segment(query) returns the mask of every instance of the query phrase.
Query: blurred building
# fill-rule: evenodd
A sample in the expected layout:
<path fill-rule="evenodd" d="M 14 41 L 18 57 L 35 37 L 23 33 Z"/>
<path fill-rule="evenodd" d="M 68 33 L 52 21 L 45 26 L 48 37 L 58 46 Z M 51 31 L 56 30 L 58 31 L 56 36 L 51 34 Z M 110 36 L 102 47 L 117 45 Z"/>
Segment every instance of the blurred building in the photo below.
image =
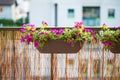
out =
<path fill-rule="evenodd" d="M 75 21 L 83 21 L 86 26 L 99 26 L 105 23 L 109 26 L 116 26 L 120 25 L 120 4 L 119 6 L 120 0 L 88 0 L 69 0 L 71 1 L 65 0 L 30 0 L 30 23 L 37 24 L 35 25 L 40 26 L 42 21 L 44 20 L 44 21 L 48 22 L 49 26 L 73 26 Z"/>
<path fill-rule="evenodd" d="M 0 19 L 11 19 L 15 20 L 16 18 L 16 8 L 17 4 L 15 0 L 0 0 Z"/>
<path fill-rule="evenodd" d="M 0 19 L 11 19 L 15 21 L 18 19 L 23 18 L 21 17 L 26 17 L 28 12 L 28 6 L 29 0 L 4 0 L 0 0 Z M 19 3 L 19 1 L 23 2 L 21 3 Z"/>
<path fill-rule="evenodd" d="M 18 5 L 17 9 L 18 7 L 17 11 L 18 9 L 17 14 L 20 14 L 16 17 L 20 18 L 24 18 L 29 16 L 29 0 L 16 0 L 18 4 Z"/>

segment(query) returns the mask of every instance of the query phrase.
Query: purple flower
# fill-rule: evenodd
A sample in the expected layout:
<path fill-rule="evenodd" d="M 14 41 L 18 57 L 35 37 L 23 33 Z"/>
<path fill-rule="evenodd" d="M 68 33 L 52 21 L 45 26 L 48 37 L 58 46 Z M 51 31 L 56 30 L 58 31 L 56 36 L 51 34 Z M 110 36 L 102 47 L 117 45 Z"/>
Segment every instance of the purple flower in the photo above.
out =
<path fill-rule="evenodd" d="M 49 36 L 46 32 L 45 32 L 41 32 L 38 34 L 45 35 L 46 37 Z"/>
<path fill-rule="evenodd" d="M 76 22 L 75 26 L 73 27 L 77 28 L 81 28 L 83 26 L 83 22 Z"/>
<path fill-rule="evenodd" d="M 59 32 L 60 34 L 64 33 L 64 29 L 60 29 Z"/>
<path fill-rule="evenodd" d="M 69 41 L 68 43 L 69 45 L 73 45 L 73 41 Z"/>
<path fill-rule="evenodd" d="M 96 33 L 92 30 L 90 30 L 90 33 L 93 35 Z"/>
<path fill-rule="evenodd" d="M 60 35 L 60 32 L 58 31 L 54 34 L 59 35 Z"/>
<path fill-rule="evenodd" d="M 39 43 L 39 41 L 35 41 L 34 44 L 35 47 L 38 47 Z"/>
<path fill-rule="evenodd" d="M 33 24 L 23 24 L 24 27 L 29 26 L 31 27 L 35 27 L 35 25 Z"/>
<path fill-rule="evenodd" d="M 42 20 L 42 24 L 48 26 L 47 22 L 43 21 Z"/>
<path fill-rule="evenodd" d="M 95 33 L 93 30 L 89 29 L 84 29 L 83 32 L 90 32 L 93 36 Z"/>
<path fill-rule="evenodd" d="M 59 30 L 53 29 L 49 30 L 52 31 L 50 32 L 56 34 L 58 31 Z"/>
<path fill-rule="evenodd" d="M 83 32 L 89 32 L 89 29 L 84 29 Z"/>
<path fill-rule="evenodd" d="M 41 32 L 38 34 L 45 34 L 45 32 Z"/>
<path fill-rule="evenodd" d="M 114 43 L 110 42 L 109 41 L 108 46 L 112 46 L 113 44 Z"/>
<path fill-rule="evenodd" d="M 32 40 L 33 34 L 29 34 L 31 35 L 26 35 L 24 39 L 26 39 L 28 43 L 32 42 Z"/>
<path fill-rule="evenodd" d="M 26 28 L 22 28 L 21 27 L 20 32 L 24 33 L 26 30 Z"/>
<path fill-rule="evenodd" d="M 27 35 L 26 34 L 25 39 L 28 39 L 29 37 L 29 35 Z"/>
<path fill-rule="evenodd" d="M 29 43 L 32 42 L 32 38 L 27 38 L 27 42 Z"/>
<path fill-rule="evenodd" d="M 35 30 L 30 30 L 31 32 L 35 32 Z"/>
<path fill-rule="evenodd" d="M 94 35 L 94 40 L 97 41 L 96 35 L 95 37 Z"/>
<path fill-rule="evenodd" d="M 102 42 L 102 43 L 105 47 L 107 44 L 107 42 Z"/>
<path fill-rule="evenodd" d="M 34 37 L 33 36 L 33 34 L 28 34 L 30 35 L 26 35 L 25 38 L 26 39 Z"/>
<path fill-rule="evenodd" d="M 33 24 L 29 24 L 30 27 L 34 28 L 36 26 Z"/>
<path fill-rule="evenodd" d="M 20 41 L 23 42 L 26 40 L 23 38 L 21 38 Z"/>
<path fill-rule="evenodd" d="M 120 26 L 118 26 L 119 31 L 120 30 Z"/>
<path fill-rule="evenodd" d="M 23 24 L 24 28 L 25 27 L 29 24 Z"/>
<path fill-rule="evenodd" d="M 33 34 L 30 34 L 29 37 L 32 38 L 33 36 Z"/>
<path fill-rule="evenodd" d="M 60 30 L 53 29 L 49 30 L 52 31 L 50 32 L 56 35 L 59 35 L 63 33 L 64 33 L 64 29 L 58 29 Z"/>
<path fill-rule="evenodd" d="M 80 34 L 76 34 L 76 36 L 80 37 L 81 35 Z"/>
<path fill-rule="evenodd" d="M 111 42 L 103 42 L 101 43 L 105 46 L 112 46 L 114 44 Z"/>

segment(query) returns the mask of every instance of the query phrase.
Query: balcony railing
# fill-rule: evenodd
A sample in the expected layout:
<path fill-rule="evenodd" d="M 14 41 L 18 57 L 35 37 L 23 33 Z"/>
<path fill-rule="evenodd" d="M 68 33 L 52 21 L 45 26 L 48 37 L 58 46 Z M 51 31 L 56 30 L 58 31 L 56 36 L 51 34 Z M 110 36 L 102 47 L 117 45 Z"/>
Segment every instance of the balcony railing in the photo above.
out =
<path fill-rule="evenodd" d="M 21 35 L 19 31 L 19 28 L 0 28 L 0 80 L 119 80 L 120 78 L 120 54 L 114 54 L 109 51 L 104 51 L 100 42 L 99 40 L 97 43 L 92 42 L 91 44 L 87 43 L 84 46 L 78 53 L 74 54 L 55 54 L 57 53 L 51 54 L 43 54 L 38 51 L 32 44 L 21 43 L 20 41 Z M 99 28 L 91 28 L 93 29 L 99 32 Z"/>

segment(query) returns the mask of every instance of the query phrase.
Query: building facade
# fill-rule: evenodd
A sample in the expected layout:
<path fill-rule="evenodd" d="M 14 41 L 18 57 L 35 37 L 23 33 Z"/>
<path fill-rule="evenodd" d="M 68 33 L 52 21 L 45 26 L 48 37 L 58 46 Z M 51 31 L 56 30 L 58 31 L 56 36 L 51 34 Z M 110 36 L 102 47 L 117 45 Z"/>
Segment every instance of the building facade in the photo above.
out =
<path fill-rule="evenodd" d="M 105 23 L 109 26 L 113 26 L 115 27 L 119 25 L 120 25 L 120 10 L 119 6 L 120 8 L 119 2 L 120 4 L 120 0 L 113 0 L 115 1 L 107 0 L 69 0 L 71 1 L 65 0 L 66 1 L 62 0 L 31 0 L 30 3 L 30 23 L 37 24 L 35 25 L 40 26 L 42 21 L 44 21 L 48 22 L 49 26 L 73 26 L 74 24 L 74 22 L 83 21 L 86 27 L 87 26 L 92 26 L 92 27 L 96 26 L 100 26 L 104 23 Z"/>
<path fill-rule="evenodd" d="M 16 8 L 16 4 L 15 0 L 0 0 L 0 19 L 11 19 L 15 20 L 16 18 L 15 14 Z"/>
<path fill-rule="evenodd" d="M 29 0 L 0 0 L 0 19 L 11 19 L 15 21 L 21 18 L 23 18 L 27 17 L 27 13 L 29 12 Z"/>

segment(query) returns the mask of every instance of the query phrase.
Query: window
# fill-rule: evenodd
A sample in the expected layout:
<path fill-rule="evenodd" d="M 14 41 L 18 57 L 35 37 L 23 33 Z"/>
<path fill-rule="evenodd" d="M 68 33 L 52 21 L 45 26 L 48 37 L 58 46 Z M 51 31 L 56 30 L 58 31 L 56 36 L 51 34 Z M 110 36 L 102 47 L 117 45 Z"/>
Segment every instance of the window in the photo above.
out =
<path fill-rule="evenodd" d="M 74 18 L 75 17 L 74 14 L 74 9 L 68 9 L 68 18 Z"/>
<path fill-rule="evenodd" d="M 115 9 L 108 9 L 108 18 L 115 18 Z"/>
<path fill-rule="evenodd" d="M 87 26 L 99 26 L 100 24 L 100 7 L 83 7 L 83 21 L 86 27 Z"/>

